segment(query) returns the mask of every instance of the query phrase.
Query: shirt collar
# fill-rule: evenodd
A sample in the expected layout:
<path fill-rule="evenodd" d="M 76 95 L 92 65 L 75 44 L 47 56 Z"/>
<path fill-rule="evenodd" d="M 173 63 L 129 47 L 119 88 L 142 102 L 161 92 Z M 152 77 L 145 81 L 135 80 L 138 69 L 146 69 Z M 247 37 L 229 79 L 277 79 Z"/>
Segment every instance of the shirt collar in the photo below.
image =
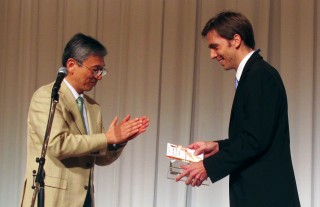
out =
<path fill-rule="evenodd" d="M 252 51 L 245 56 L 240 63 L 237 69 L 236 73 L 236 77 L 238 81 L 240 80 L 244 67 L 246 63 L 251 56 L 255 51 L 254 50 Z"/>
<path fill-rule="evenodd" d="M 65 79 L 63 81 L 65 82 L 68 88 L 69 88 L 73 95 L 75 99 L 76 101 L 79 96 L 83 97 L 83 94 L 78 94 L 77 92 L 71 84 Z"/>

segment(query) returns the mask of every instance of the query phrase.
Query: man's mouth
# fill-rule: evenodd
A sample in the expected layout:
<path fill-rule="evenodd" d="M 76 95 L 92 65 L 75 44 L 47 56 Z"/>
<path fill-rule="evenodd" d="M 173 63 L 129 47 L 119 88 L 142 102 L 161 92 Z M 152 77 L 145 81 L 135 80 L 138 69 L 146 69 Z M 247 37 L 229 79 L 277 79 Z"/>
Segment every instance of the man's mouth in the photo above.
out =
<path fill-rule="evenodd" d="M 91 81 L 91 83 L 90 81 L 91 85 L 95 86 L 97 82 L 98 81 Z"/>
<path fill-rule="evenodd" d="M 219 62 L 222 66 L 224 59 L 223 58 L 220 58 L 216 60 Z"/>

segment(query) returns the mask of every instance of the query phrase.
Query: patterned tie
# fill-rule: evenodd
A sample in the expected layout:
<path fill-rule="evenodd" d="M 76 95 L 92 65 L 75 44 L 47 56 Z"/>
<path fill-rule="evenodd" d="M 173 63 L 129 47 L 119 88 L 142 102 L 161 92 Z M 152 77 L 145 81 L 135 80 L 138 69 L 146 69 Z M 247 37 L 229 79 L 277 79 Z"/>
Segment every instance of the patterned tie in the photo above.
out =
<path fill-rule="evenodd" d="M 78 108 L 81 114 L 83 114 L 83 107 L 84 99 L 80 96 L 79 96 L 76 101 L 77 102 Z"/>
<path fill-rule="evenodd" d="M 86 130 L 86 128 L 83 114 L 83 106 L 84 100 L 82 96 L 79 96 L 76 101 L 77 103 L 78 108 L 81 114 L 82 120 L 85 127 Z"/>

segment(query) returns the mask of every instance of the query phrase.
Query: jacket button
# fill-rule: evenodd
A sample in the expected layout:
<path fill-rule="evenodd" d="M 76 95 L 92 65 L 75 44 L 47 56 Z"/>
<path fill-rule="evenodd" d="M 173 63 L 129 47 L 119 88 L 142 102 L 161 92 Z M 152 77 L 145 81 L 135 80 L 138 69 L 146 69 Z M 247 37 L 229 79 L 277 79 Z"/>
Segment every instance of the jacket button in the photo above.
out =
<path fill-rule="evenodd" d="M 88 190 L 88 186 L 86 184 L 84 187 L 85 190 Z"/>

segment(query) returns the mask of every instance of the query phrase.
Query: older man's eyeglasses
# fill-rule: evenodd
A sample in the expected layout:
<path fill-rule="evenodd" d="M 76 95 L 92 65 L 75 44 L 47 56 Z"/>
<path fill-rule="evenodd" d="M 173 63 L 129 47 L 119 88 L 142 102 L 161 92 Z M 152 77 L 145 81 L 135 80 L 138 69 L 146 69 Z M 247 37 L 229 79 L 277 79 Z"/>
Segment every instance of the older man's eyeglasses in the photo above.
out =
<path fill-rule="evenodd" d="M 108 72 L 108 70 L 107 69 L 103 67 L 97 66 L 92 67 L 92 68 L 85 65 L 79 61 L 77 61 L 77 62 L 79 66 L 83 66 L 89 70 L 91 71 L 94 76 L 94 77 L 98 78 L 96 77 L 105 76 Z"/>
<path fill-rule="evenodd" d="M 95 67 L 91 68 L 83 64 L 81 65 L 83 66 L 89 70 L 93 73 L 94 77 L 104 76 L 108 73 L 107 69 L 106 69 L 102 67 Z"/>

